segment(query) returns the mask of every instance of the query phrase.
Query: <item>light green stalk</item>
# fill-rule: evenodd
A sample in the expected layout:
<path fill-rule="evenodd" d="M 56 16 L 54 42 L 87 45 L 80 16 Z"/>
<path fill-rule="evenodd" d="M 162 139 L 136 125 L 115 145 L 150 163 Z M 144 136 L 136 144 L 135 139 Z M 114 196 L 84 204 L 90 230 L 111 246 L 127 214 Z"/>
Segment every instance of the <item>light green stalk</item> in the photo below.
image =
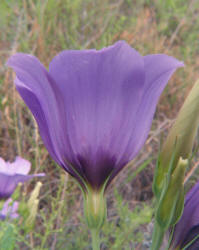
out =
<path fill-rule="evenodd" d="M 92 242 L 92 246 L 93 250 L 100 250 L 100 241 L 99 234 L 99 230 L 95 229 L 91 229 Z"/>

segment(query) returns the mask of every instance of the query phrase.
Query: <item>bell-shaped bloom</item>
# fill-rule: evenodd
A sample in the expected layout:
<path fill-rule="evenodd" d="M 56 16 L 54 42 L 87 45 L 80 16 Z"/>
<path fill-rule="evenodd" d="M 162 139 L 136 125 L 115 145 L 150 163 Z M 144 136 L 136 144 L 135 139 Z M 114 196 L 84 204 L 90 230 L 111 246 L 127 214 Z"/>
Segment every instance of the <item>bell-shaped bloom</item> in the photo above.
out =
<path fill-rule="evenodd" d="M 11 198 L 8 198 L 10 199 L 6 200 L 4 204 L 2 209 L 0 211 L 0 220 L 5 220 L 7 218 L 14 219 L 19 217 L 19 214 L 17 213 L 19 202 L 15 201 L 13 202 Z"/>
<path fill-rule="evenodd" d="M 194 250 L 199 249 L 199 236 L 199 224 L 199 182 L 197 182 L 193 188 L 187 193 L 184 206 L 184 210 L 182 216 L 179 221 L 176 225 L 174 229 L 173 239 L 172 240 L 171 249 L 183 249 L 187 244 L 191 243 L 187 249 L 192 250 Z"/>
<path fill-rule="evenodd" d="M 4 159 L 0 158 L 0 200 L 3 199 L 9 198 L 17 187 L 18 183 L 22 183 L 31 179 L 34 177 L 40 176 L 44 176 L 43 172 L 39 174 L 28 175 L 29 171 L 30 171 L 31 163 L 28 161 L 18 156 L 19 157 L 16 157 L 15 161 L 11 163 L 9 162 L 5 162 Z"/>
<path fill-rule="evenodd" d="M 142 56 L 125 42 L 120 40 L 113 45 L 98 51 L 94 49 L 77 51 L 63 51 L 51 61 L 48 72 L 37 58 L 31 55 L 20 53 L 13 55 L 8 61 L 8 65 L 13 68 L 16 73 L 15 85 L 18 91 L 33 114 L 38 124 L 43 141 L 53 159 L 80 182 L 84 190 L 86 185 L 98 191 L 107 181 L 107 186 L 123 167 L 136 156 L 143 145 L 150 129 L 156 106 L 160 95 L 174 71 L 179 67 L 183 66 L 183 63 L 169 56 L 162 54 Z"/>

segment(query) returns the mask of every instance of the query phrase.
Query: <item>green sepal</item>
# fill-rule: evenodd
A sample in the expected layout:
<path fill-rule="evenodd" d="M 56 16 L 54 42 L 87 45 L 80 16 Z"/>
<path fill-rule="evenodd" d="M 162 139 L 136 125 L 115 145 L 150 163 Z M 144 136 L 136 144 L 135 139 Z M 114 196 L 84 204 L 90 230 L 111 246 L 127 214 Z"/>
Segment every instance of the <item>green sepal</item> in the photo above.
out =
<path fill-rule="evenodd" d="M 84 212 L 85 218 L 88 228 L 92 231 L 96 231 L 100 230 L 104 223 L 106 219 L 107 215 L 107 209 L 105 196 L 104 194 L 106 186 L 110 176 L 108 176 L 108 177 L 101 188 L 97 190 L 95 189 L 87 183 L 84 179 L 73 167 L 70 163 L 68 163 L 76 174 L 77 174 L 82 182 L 81 185 L 77 180 L 76 182 L 82 192 L 84 201 Z"/>
<path fill-rule="evenodd" d="M 109 179 L 109 176 L 103 185 L 100 190 L 95 190 L 91 187 L 87 185 L 86 184 L 87 192 L 84 192 L 84 213 L 87 225 L 90 230 L 97 230 L 97 231 L 101 229 L 107 217 L 107 212 L 106 199 L 104 194 L 107 183 Z"/>
<path fill-rule="evenodd" d="M 99 230 L 101 229 L 105 221 L 107 216 L 107 212 L 106 201 L 104 194 L 104 190 L 99 191 L 89 190 L 89 191 L 84 197 L 84 213 L 87 225 L 90 230 L 94 229 Z"/>
<path fill-rule="evenodd" d="M 181 217 L 184 209 L 184 199 L 185 195 L 184 188 L 182 188 L 179 192 L 179 196 L 178 200 L 176 204 L 175 212 L 171 222 L 171 225 L 175 225 Z"/>
<path fill-rule="evenodd" d="M 155 171 L 152 188 L 158 202 L 160 198 L 165 189 L 167 189 L 169 184 L 172 172 L 174 171 L 175 165 L 174 163 L 176 155 L 176 142 L 170 159 L 168 167 L 168 172 L 167 170 L 166 174 L 161 166 L 161 157 L 160 159 L 161 154 L 159 152 L 158 157 L 156 164 Z M 162 178 L 159 177 L 161 176 Z"/>

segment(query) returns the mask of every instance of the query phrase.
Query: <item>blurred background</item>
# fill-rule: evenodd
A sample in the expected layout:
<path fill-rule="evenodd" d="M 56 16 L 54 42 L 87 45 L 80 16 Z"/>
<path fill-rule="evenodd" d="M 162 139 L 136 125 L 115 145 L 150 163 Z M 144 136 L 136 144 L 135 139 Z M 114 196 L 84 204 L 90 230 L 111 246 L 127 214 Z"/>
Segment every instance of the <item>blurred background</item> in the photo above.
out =
<path fill-rule="evenodd" d="M 12 162 L 17 154 L 32 162 L 32 173 L 45 172 L 47 176 L 42 179 L 43 184 L 39 198 L 40 202 L 34 227 L 26 232 L 23 227 L 23 218 L 17 222 L 17 244 L 14 249 L 45 249 L 58 250 L 91 249 L 90 235 L 84 222 L 81 193 L 74 180 L 52 161 L 40 138 L 35 121 L 16 91 L 13 83 L 14 75 L 11 70 L 7 68 L 5 64 L 10 55 L 19 52 L 31 53 L 38 57 L 46 67 L 55 55 L 62 50 L 77 49 L 101 48 L 112 44 L 118 40 L 125 40 L 143 55 L 158 53 L 165 53 L 185 62 L 186 67 L 177 71 L 172 78 L 161 97 L 147 142 L 139 155 L 117 177 L 107 191 L 108 213 L 108 219 L 101 232 L 102 244 L 102 249 L 126 250 L 135 249 L 149 249 L 151 237 L 153 209 L 153 200 L 152 187 L 153 172 L 159 147 L 171 126 L 178 111 L 191 87 L 199 76 L 199 0 L 194 0 L 102 0 L 0 0 L 0 157 Z M 197 152 L 193 155 L 188 174 L 195 172 L 194 177 L 190 178 L 189 185 L 199 177 Z M 26 184 L 22 190 L 24 201 L 28 198 L 36 183 L 35 179 L 30 183 Z M 198 146 L 198 139 L 195 143 L 195 153 Z"/>

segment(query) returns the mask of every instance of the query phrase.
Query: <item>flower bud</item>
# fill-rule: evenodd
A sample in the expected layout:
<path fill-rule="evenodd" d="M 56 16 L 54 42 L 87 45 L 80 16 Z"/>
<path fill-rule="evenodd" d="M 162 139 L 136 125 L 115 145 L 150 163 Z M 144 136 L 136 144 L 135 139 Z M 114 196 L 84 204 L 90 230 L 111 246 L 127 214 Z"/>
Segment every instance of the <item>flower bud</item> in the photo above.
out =
<path fill-rule="evenodd" d="M 153 190 L 157 198 L 160 197 L 163 186 L 165 175 L 168 172 L 169 168 L 170 161 L 175 150 L 175 155 L 173 161 L 173 167 L 172 172 L 174 171 L 177 165 L 179 158 L 181 157 L 185 159 L 189 158 L 192 150 L 194 139 L 196 135 L 197 130 L 199 123 L 199 79 L 193 87 L 185 101 L 182 107 L 172 128 L 171 129 L 160 153 L 157 166 L 156 168 L 154 181 L 153 186 Z"/>

